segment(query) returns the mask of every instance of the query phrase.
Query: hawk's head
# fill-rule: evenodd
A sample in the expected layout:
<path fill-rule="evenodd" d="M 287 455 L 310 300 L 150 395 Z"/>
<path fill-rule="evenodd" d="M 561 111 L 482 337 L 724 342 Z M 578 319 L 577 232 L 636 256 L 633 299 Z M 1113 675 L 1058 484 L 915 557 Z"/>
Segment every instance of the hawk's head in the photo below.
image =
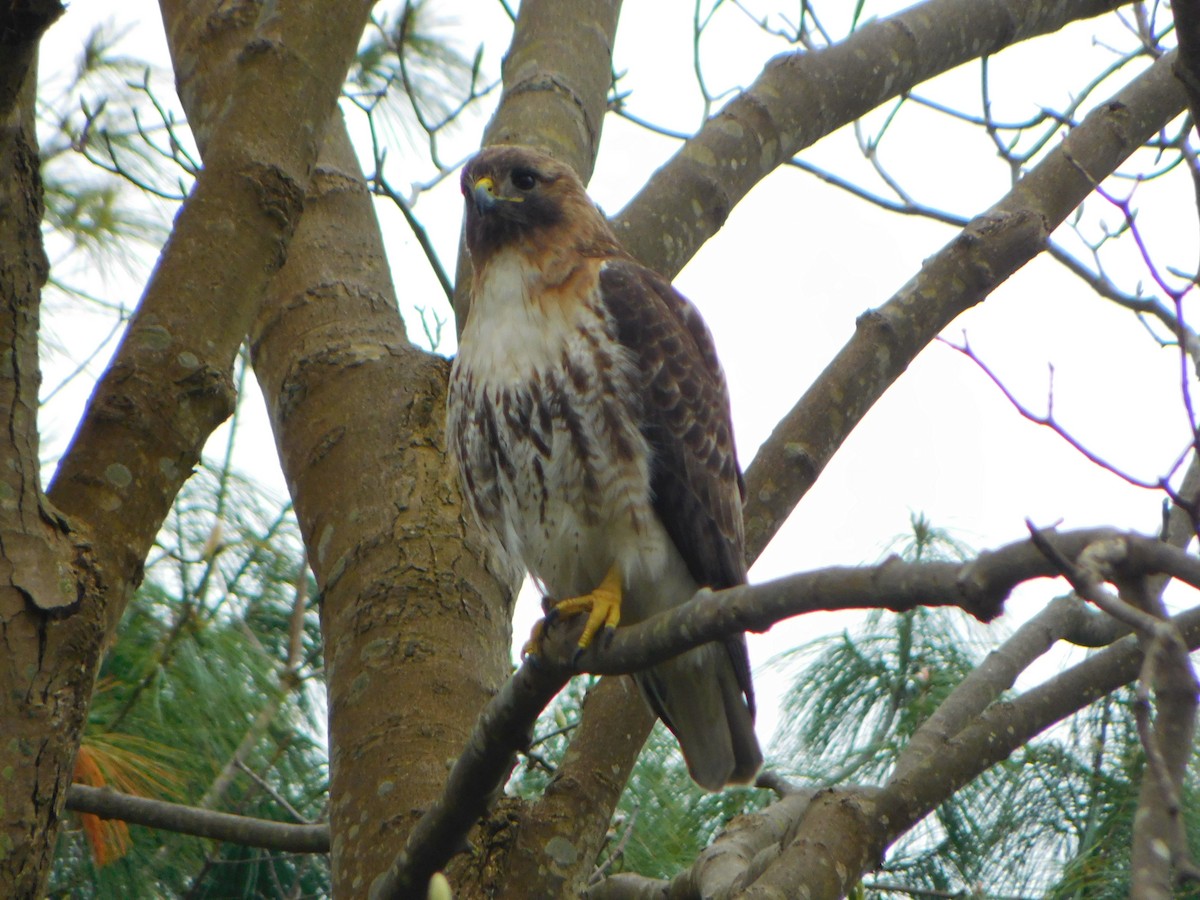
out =
<path fill-rule="evenodd" d="M 580 246 L 605 236 L 611 241 L 606 222 L 589 198 L 581 181 L 570 167 L 531 147 L 515 145 L 497 145 L 481 151 L 463 167 L 461 185 L 466 207 L 466 242 L 472 257 L 477 264 L 496 251 L 527 240 L 543 246 L 550 243 Z"/>

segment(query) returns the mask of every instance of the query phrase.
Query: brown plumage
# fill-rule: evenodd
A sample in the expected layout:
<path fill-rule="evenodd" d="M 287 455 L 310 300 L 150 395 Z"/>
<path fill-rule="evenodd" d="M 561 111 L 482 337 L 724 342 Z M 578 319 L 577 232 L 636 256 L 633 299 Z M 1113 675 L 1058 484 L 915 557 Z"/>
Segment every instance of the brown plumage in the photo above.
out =
<path fill-rule="evenodd" d="M 728 391 L 709 332 L 694 307 L 664 279 L 625 253 L 572 169 L 529 147 L 497 146 L 479 153 L 462 171 L 467 243 L 473 265 L 471 307 L 451 376 L 447 419 L 449 448 L 457 461 L 469 505 L 502 558 L 515 570 L 525 568 L 563 611 L 591 613 L 582 645 L 601 624 L 633 623 L 687 601 L 701 585 L 719 589 L 745 582 L 741 479 L 731 430 Z M 754 700 L 743 635 L 666 660 L 635 676 L 646 700 L 677 737 L 693 778 L 709 790 L 754 778 L 762 758 L 753 728 Z"/>

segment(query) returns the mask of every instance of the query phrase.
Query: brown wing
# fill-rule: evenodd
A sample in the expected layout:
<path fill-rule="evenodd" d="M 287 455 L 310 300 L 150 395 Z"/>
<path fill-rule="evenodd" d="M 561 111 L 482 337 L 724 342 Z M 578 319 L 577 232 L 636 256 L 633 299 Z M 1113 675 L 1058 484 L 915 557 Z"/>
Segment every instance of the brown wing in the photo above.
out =
<path fill-rule="evenodd" d="M 629 351 L 640 373 L 642 430 L 652 450 L 651 487 L 656 512 L 695 579 L 701 585 L 718 589 L 746 583 L 742 507 L 744 485 L 733 441 L 728 390 L 709 331 L 694 307 L 661 276 L 631 260 L 609 260 L 599 274 L 602 299 L 616 323 L 619 342 Z M 740 684 L 753 711 L 753 696 L 744 638 L 740 635 L 725 641 Z"/>
<path fill-rule="evenodd" d="M 619 342 L 629 350 L 641 377 L 642 429 L 653 451 L 651 484 L 655 509 L 698 583 L 718 589 L 746 582 L 742 510 L 742 483 L 732 436 L 728 392 L 709 332 L 697 312 L 663 277 L 629 260 L 608 261 L 599 275 L 603 301 L 616 322 Z"/>

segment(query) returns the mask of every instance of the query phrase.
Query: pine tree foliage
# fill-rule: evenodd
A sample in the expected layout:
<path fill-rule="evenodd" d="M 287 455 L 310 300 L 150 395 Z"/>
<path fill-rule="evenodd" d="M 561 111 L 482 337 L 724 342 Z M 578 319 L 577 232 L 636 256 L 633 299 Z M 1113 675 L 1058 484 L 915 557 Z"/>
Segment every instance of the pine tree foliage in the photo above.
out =
<path fill-rule="evenodd" d="M 670 878 L 691 864 L 700 850 L 707 846 L 735 816 L 765 807 L 771 798 L 770 792 L 753 788 L 731 788 L 716 794 L 704 792 L 691 779 L 674 737 L 658 722 L 640 754 L 611 821 L 607 839 L 598 862 L 598 872 L 634 871 L 651 877 Z M 599 680 L 592 675 L 573 679 L 540 718 L 529 753 L 508 784 L 509 793 L 529 800 L 540 796 L 564 755 L 587 691 Z"/>
<path fill-rule="evenodd" d="M 612 871 L 634 871 L 651 877 L 670 878 L 691 865 L 699 852 L 709 845 L 735 816 L 762 809 L 774 798 L 769 791 L 753 788 L 729 788 L 716 794 L 704 792 L 690 778 L 675 740 L 660 721 L 656 725 L 639 758 L 615 813 L 606 850 L 601 856 L 602 865 L 610 864 Z"/>
<path fill-rule="evenodd" d="M 282 821 L 319 821 L 327 801 L 327 754 L 322 735 L 323 707 L 319 625 L 292 511 L 225 467 L 200 470 L 181 492 L 149 562 L 144 583 L 128 609 L 101 672 L 81 756 L 106 761 L 97 784 L 145 796 Z M 83 824 L 63 831 L 51 895 L 80 897 L 149 896 L 223 897 L 320 895 L 329 888 L 324 857 L 294 857 L 131 826 L 126 847 L 98 843 Z M 232 775 L 227 787 L 216 797 L 213 784 Z"/>
<path fill-rule="evenodd" d="M 912 891 L 937 891 L 986 898 L 1046 896 L 1064 898 L 1128 897 L 1131 832 L 1144 766 L 1133 713 L 1131 688 L 1098 701 L 977 778 L 894 845 L 881 871 L 866 883 L 866 896 L 905 897 Z M 790 775 L 815 786 L 848 782 L 881 783 L 916 730 L 984 656 L 986 643 L 960 612 L 920 609 L 900 615 L 872 611 L 857 627 L 786 655 L 774 665 L 794 673 L 773 755 L 804 764 Z M 970 557 L 970 550 L 920 516 L 913 516 L 911 537 L 897 543 L 896 552 L 908 560 L 960 560 Z M 1185 801 L 1193 844 L 1200 843 L 1200 815 Z M 1193 765 L 1188 789 L 1194 798 L 1200 767 Z"/>
<path fill-rule="evenodd" d="M 983 645 L 960 614 L 922 608 L 898 616 L 876 611 L 867 614 L 860 629 L 820 640 L 774 660 L 773 667 L 795 672 L 786 700 L 776 741 L 779 758 L 797 760 L 803 767 L 789 774 L 820 784 L 877 780 L 890 770 L 898 753 L 918 726 L 932 713 L 977 661 L 969 647 Z M 906 560 L 962 560 L 969 551 L 943 531 L 933 528 L 923 516 L 912 516 L 912 536 L 898 541 L 893 549 Z"/>

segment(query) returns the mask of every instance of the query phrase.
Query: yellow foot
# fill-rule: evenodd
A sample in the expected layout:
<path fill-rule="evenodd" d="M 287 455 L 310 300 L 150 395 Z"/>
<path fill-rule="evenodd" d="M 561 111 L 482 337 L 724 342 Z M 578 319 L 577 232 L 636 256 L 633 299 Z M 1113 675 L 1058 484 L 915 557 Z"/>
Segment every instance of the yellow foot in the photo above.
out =
<path fill-rule="evenodd" d="M 550 614 L 554 617 L 587 612 L 588 616 L 586 624 L 578 643 L 579 650 L 586 649 L 602 626 L 608 631 L 615 629 L 620 619 L 620 610 L 622 598 L 621 573 L 614 563 L 598 587 L 588 594 L 564 600 L 555 604 Z"/>
<path fill-rule="evenodd" d="M 615 629 L 620 619 L 620 608 L 622 600 L 621 574 L 615 563 L 598 587 L 588 594 L 566 599 L 554 604 L 547 616 L 536 624 L 529 639 L 522 649 L 522 656 L 539 654 L 547 623 L 560 616 L 587 613 L 588 618 L 578 644 L 578 654 L 588 647 L 602 626 L 608 634 Z"/>

